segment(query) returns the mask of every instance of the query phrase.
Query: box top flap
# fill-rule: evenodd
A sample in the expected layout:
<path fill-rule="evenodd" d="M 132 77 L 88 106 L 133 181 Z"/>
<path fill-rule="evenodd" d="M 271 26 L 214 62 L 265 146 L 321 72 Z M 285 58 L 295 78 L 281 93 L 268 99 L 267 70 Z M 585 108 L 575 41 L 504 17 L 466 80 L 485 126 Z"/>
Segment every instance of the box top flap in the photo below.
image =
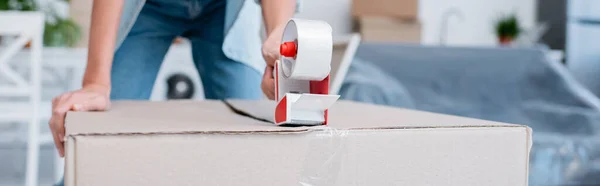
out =
<path fill-rule="evenodd" d="M 107 135 L 130 134 L 159 134 L 192 133 L 247 133 L 270 132 L 303 132 L 320 129 L 319 127 L 285 127 L 277 126 L 272 123 L 276 102 L 266 100 L 227 100 L 226 102 L 213 100 L 195 101 L 163 101 L 159 102 L 137 101 L 119 101 L 113 102 L 110 110 L 103 112 L 68 112 L 65 121 L 66 135 Z M 389 107 L 345 101 L 337 101 L 329 111 L 328 127 L 336 129 L 347 129 L 428 128 L 485 127 L 517 127 L 521 126 L 482 120 Z"/>
<path fill-rule="evenodd" d="M 337 129 L 355 129 L 378 128 L 437 128 L 442 127 L 446 128 L 465 127 L 523 127 L 525 126 L 497 122 L 463 117 L 412 110 L 399 108 L 339 100 L 328 111 L 329 116 L 328 121 L 328 126 Z M 225 100 L 236 111 L 259 119 L 272 122 L 274 118 L 274 110 L 276 103 L 272 101 L 234 100 Z"/>
<path fill-rule="evenodd" d="M 68 112 L 65 121 L 66 135 L 130 134 L 173 133 L 204 133 L 227 132 L 235 133 L 258 132 L 270 132 L 274 131 L 283 132 L 299 132 L 306 131 L 308 128 L 300 127 L 291 128 L 289 127 L 278 127 L 271 123 L 252 119 L 235 113 L 225 104 L 221 101 L 210 100 L 198 101 L 186 101 L 163 101 L 159 102 L 137 101 L 119 101 L 113 102 L 110 109 L 104 112 Z M 260 107 L 253 107 L 257 109 Z"/>

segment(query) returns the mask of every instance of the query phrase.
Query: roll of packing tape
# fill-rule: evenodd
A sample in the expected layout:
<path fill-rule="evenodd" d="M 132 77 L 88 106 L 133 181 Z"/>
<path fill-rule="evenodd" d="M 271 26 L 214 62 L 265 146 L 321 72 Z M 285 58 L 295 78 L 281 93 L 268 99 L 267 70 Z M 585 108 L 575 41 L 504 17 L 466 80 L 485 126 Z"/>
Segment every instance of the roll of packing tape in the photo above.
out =
<path fill-rule="evenodd" d="M 281 57 L 280 59 L 283 71 L 284 77 L 289 78 L 303 80 L 322 80 L 328 76 L 330 72 L 330 68 L 333 47 L 332 42 L 332 29 L 329 24 L 323 21 L 296 19 L 291 19 L 287 24 L 284 31 L 280 48 Z"/>

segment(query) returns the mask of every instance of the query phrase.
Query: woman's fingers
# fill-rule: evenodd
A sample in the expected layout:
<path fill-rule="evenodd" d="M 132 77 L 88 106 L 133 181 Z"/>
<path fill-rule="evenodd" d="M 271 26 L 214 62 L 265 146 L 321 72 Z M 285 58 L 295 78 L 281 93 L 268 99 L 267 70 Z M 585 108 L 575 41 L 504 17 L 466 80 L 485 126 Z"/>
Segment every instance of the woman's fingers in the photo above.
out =
<path fill-rule="evenodd" d="M 261 89 L 262 88 L 264 93 L 267 97 L 268 99 L 273 100 L 274 100 L 275 96 L 274 94 L 275 88 L 273 72 L 273 67 L 268 65 L 267 66 L 264 73 L 263 78 L 261 85 Z"/>
<path fill-rule="evenodd" d="M 92 92 L 88 92 L 78 91 L 80 92 L 67 93 L 57 97 L 53 99 L 53 107 L 52 116 L 49 124 L 52 131 L 54 142 L 58 151 L 61 156 L 64 156 L 64 144 L 65 130 L 64 123 L 67 112 L 71 110 L 78 111 L 105 110 L 107 103 L 107 97 Z"/>
<path fill-rule="evenodd" d="M 50 127 L 53 134 L 54 142 L 58 151 L 60 156 L 63 157 L 64 155 L 64 131 L 65 133 L 64 126 L 64 116 L 66 112 L 62 109 L 60 109 L 60 107 L 62 103 L 58 102 L 57 102 L 54 110 L 53 111 L 52 117 L 50 123 Z"/>
<path fill-rule="evenodd" d="M 51 130 L 53 136 L 53 140 L 59 154 L 62 158 L 64 155 L 64 149 L 62 140 L 59 139 L 59 136 L 56 131 L 56 123 L 55 118 L 57 117 L 52 116 L 49 123 L 49 126 Z"/>
<path fill-rule="evenodd" d="M 107 109 L 110 103 L 108 97 L 100 92 L 96 91 L 91 91 L 82 89 L 74 92 L 66 93 L 56 97 L 52 101 L 52 115 L 49 124 L 51 130 L 53 135 L 53 139 L 60 156 L 63 157 L 64 155 L 64 148 L 65 128 L 64 124 L 66 115 L 67 112 L 72 110 L 75 111 L 102 111 Z"/>

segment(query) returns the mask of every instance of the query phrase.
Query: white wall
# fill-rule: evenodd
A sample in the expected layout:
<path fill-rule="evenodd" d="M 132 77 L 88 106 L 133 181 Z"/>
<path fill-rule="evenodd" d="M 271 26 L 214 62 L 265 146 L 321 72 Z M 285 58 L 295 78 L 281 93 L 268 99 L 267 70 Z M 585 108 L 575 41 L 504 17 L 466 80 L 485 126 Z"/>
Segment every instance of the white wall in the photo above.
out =
<path fill-rule="evenodd" d="M 298 18 L 323 20 L 327 22 L 332 26 L 334 34 L 335 35 L 349 34 L 352 30 L 352 21 L 350 9 L 352 4 L 352 0 L 302 0 L 301 12 L 295 16 Z"/>
<path fill-rule="evenodd" d="M 500 16 L 507 13 L 516 13 L 523 26 L 527 28 L 533 27 L 535 23 L 535 14 L 536 4 L 535 0 L 420 0 L 420 6 L 419 15 L 420 19 L 423 23 L 423 42 L 426 44 L 439 44 L 440 31 L 443 14 L 450 9 L 454 8 L 463 14 L 464 19 L 460 20 L 456 17 L 449 18 L 448 35 L 447 43 L 451 45 L 492 45 L 496 44 L 496 40 L 494 32 L 494 24 L 496 19 Z"/>
<path fill-rule="evenodd" d="M 440 31 L 443 13 L 451 8 L 455 8 L 463 14 L 464 18 L 462 21 L 453 16 L 449 21 L 447 45 L 492 45 L 496 44 L 496 39 L 494 33 L 494 22 L 497 17 L 505 13 L 516 12 L 525 27 L 533 27 L 535 19 L 536 0 L 420 0 L 419 11 L 419 18 L 423 24 L 423 43 L 428 44 L 439 44 Z M 352 0 L 303 0 L 302 12 L 296 17 L 315 19 L 321 19 L 330 23 L 334 29 L 334 34 L 346 34 L 351 32 L 351 20 L 350 11 Z"/>

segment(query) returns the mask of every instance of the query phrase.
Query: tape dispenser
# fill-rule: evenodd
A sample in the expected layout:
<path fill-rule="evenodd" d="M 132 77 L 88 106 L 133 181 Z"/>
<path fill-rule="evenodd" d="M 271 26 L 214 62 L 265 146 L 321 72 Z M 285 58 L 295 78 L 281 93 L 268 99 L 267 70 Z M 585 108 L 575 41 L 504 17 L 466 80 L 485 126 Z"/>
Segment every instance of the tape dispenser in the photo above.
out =
<path fill-rule="evenodd" d="M 292 19 L 288 21 L 284 30 L 280 48 L 281 57 L 275 64 L 274 72 L 275 80 L 275 95 L 277 103 L 274 120 L 276 125 L 297 126 L 301 126 L 326 125 L 328 118 L 328 109 L 339 99 L 340 95 L 329 95 L 329 86 L 332 54 L 333 48 L 332 29 L 330 25 L 324 21 L 297 19 Z"/>

